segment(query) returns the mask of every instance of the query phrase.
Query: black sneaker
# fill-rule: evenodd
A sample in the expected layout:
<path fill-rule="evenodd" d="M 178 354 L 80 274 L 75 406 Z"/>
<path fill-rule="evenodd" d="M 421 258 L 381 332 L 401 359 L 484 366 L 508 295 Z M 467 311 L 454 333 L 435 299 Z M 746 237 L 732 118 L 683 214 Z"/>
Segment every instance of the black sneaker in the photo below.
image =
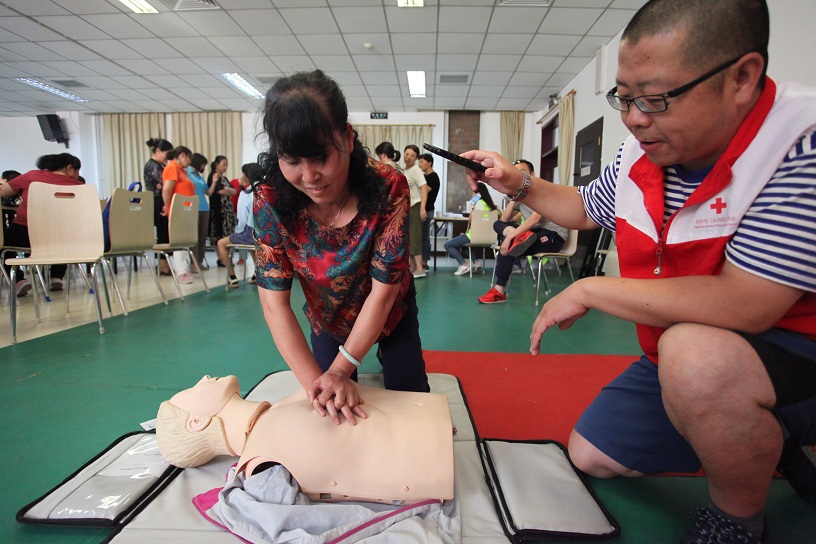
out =
<path fill-rule="evenodd" d="M 767 518 L 765 520 L 762 535 L 755 535 L 726 517 L 715 513 L 707 507 L 700 507 L 690 512 L 689 519 L 694 519 L 694 525 L 686 536 L 679 543 L 681 544 L 768 544 L 772 542 L 768 525 Z"/>

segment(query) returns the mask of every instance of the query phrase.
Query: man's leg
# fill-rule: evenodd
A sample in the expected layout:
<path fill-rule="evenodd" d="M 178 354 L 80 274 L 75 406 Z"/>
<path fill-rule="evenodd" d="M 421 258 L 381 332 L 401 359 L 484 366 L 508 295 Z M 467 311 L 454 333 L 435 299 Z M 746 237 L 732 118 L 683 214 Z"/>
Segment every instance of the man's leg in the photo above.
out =
<path fill-rule="evenodd" d="M 691 445 L 705 469 L 711 500 L 725 513 L 738 517 L 750 517 L 762 511 L 773 475 L 781 453 L 783 439 L 781 427 L 773 410 L 776 404 L 776 394 L 765 367 L 754 349 L 738 334 L 725 330 L 698 324 L 680 324 L 672 327 L 663 334 L 659 343 L 659 375 L 667 414 L 678 431 Z"/>

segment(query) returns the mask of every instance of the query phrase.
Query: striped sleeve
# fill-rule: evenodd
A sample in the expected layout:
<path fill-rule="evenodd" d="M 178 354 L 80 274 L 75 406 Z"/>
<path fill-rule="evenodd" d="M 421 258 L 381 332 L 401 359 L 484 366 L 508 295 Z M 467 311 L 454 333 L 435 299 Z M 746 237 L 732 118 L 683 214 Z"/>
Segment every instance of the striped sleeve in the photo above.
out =
<path fill-rule="evenodd" d="M 798 140 L 747 212 L 726 249 L 726 257 L 735 266 L 764 278 L 807 291 L 816 292 L 816 130 L 811 130 Z"/>
<path fill-rule="evenodd" d="M 608 164 L 599 177 L 586 186 L 579 187 L 579 192 L 582 197 L 587 215 L 597 224 L 613 232 L 615 231 L 615 196 L 617 180 L 620 168 L 620 163 L 624 145 L 622 143 L 613 161 Z"/>

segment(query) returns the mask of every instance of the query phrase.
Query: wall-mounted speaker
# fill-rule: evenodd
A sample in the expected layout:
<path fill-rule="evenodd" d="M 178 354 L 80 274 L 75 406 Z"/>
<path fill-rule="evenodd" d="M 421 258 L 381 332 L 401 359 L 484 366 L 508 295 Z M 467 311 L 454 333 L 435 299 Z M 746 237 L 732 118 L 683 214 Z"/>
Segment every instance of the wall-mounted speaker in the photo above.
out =
<path fill-rule="evenodd" d="M 54 141 L 60 143 L 65 143 L 68 148 L 68 138 L 62 127 L 61 121 L 59 116 L 55 114 L 42 114 L 37 116 L 43 136 L 48 141 Z"/>

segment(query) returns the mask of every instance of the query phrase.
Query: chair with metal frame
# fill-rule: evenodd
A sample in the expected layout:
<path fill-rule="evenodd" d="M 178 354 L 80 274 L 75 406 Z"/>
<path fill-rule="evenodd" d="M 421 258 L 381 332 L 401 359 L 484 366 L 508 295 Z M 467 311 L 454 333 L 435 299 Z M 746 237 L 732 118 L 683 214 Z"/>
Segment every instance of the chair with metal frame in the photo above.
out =
<path fill-rule="evenodd" d="M 156 285 L 165 305 L 169 304 L 167 300 L 155 271 L 148 258 L 146 253 L 152 250 L 155 244 L 154 231 L 154 200 L 150 193 L 135 191 L 129 191 L 123 188 L 115 188 L 110 201 L 109 220 L 109 228 L 110 248 L 103 256 L 111 271 L 111 260 L 120 257 L 138 257 L 142 258 Z M 124 316 L 128 313 L 120 291 L 115 281 L 115 276 L 111 274 Z M 127 297 L 130 298 L 133 265 L 128 265 Z"/>
<path fill-rule="evenodd" d="M 169 243 L 155 244 L 152 250 L 165 255 L 177 290 L 182 301 L 184 297 L 180 285 L 177 272 L 168 252 L 184 251 L 197 271 L 206 291 L 210 292 L 197 261 L 194 256 L 192 250 L 198 242 L 198 218 L 199 196 L 186 196 L 175 193 L 171 202 L 169 220 Z"/>
<path fill-rule="evenodd" d="M 468 250 L 469 255 L 470 277 L 473 275 L 473 257 L 472 253 L 474 248 L 482 248 L 483 261 L 486 261 L 486 250 L 493 248 L 497 240 L 497 235 L 493 228 L 494 223 L 498 220 L 499 214 L 498 210 L 473 210 L 470 214 L 470 242 L 464 245 Z"/>
<path fill-rule="evenodd" d="M 574 255 L 577 249 L 578 231 L 574 229 L 569 229 L 566 241 L 559 252 L 549 252 L 534 254 L 530 256 L 538 261 L 537 276 L 535 277 L 536 293 L 536 305 L 539 305 L 539 292 L 541 279 L 543 274 L 546 287 L 545 295 L 549 294 L 551 291 L 547 278 L 546 273 L 543 269 L 544 260 L 552 259 L 557 264 L 558 259 L 563 259 L 566 267 L 570 275 L 571 281 L 574 282 L 574 275 L 572 269 L 571 259 Z M 558 270 L 560 275 L 560 267 Z"/>
<path fill-rule="evenodd" d="M 91 272 L 100 335 L 104 333 L 96 270 L 102 260 L 104 245 L 102 218 L 97 189 L 92 185 L 74 185 L 68 186 L 34 182 L 29 187 L 28 229 L 31 246 L 30 256 L 5 259 L 6 264 L 11 266 L 10 283 L 14 286 L 18 268 L 22 266 L 27 268 L 58 264 L 69 264 L 66 279 L 66 310 L 70 291 L 70 265 L 91 264 Z M 17 329 L 17 296 L 11 296 L 10 310 L 12 343 L 16 343 Z M 33 297 L 37 322 L 41 322 L 35 281 L 32 285 L 35 291 Z"/>
<path fill-rule="evenodd" d="M 245 250 L 249 252 L 254 252 L 256 248 L 254 245 L 244 244 L 238 244 L 229 243 L 227 246 L 229 258 L 229 262 L 232 261 L 235 250 Z M 229 291 L 229 280 L 230 282 L 229 266 L 226 266 L 226 277 L 225 290 Z M 245 263 L 244 268 L 243 278 L 245 285 L 247 280 L 248 267 Z"/>

